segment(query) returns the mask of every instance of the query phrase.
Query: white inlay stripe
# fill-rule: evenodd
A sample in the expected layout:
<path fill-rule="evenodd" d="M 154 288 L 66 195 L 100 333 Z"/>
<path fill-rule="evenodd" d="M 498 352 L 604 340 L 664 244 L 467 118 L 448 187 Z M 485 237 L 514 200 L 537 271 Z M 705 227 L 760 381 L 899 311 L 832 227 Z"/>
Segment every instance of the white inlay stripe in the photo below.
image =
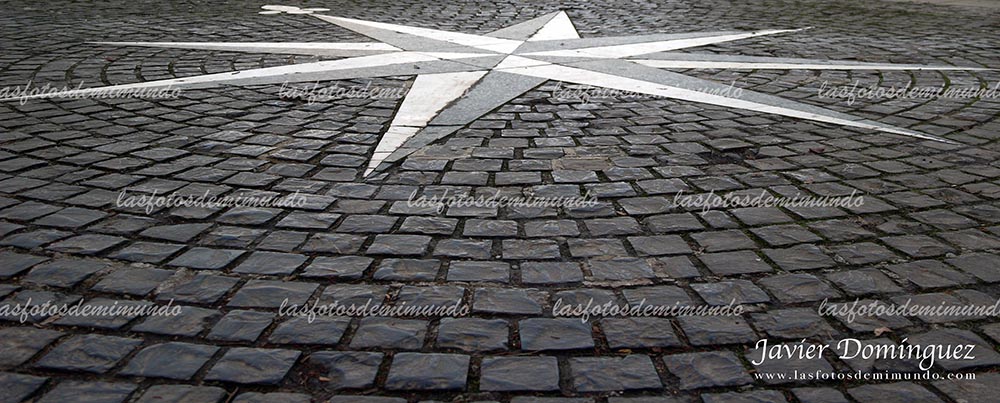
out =
<path fill-rule="evenodd" d="M 837 64 L 833 61 L 829 64 L 802 62 L 804 63 L 784 63 L 721 61 L 660 60 L 629 60 L 637 63 L 651 67 L 671 69 L 786 69 L 835 70 L 991 70 L 983 68 L 948 66 L 929 66 L 894 64 Z"/>
<path fill-rule="evenodd" d="M 406 64 L 446 59 L 462 59 L 485 56 L 481 54 L 445 53 L 426 54 L 419 52 L 398 52 L 393 53 L 349 58 L 345 59 L 289 65 L 180 78 L 68 91 L 57 94 L 46 93 L 18 98 L 5 98 L 0 101 L 18 99 L 36 99 L 60 96 L 64 97 L 83 96 L 90 94 L 105 94 L 111 91 L 172 88 L 170 89 L 205 88 L 235 82 L 251 85 L 255 84 L 254 80 L 261 80 L 279 77 L 287 77 L 287 82 L 296 82 L 296 74 L 317 73 L 332 71 L 381 67 L 399 64 Z"/>
<path fill-rule="evenodd" d="M 496 57 L 500 55 L 492 53 L 469 53 L 447 52 L 424 52 L 420 51 L 418 52 L 412 52 L 414 53 L 418 53 L 439 59 L 446 60 L 468 59 L 472 58 L 485 57 Z"/>
<path fill-rule="evenodd" d="M 349 52 L 392 52 L 402 50 L 389 44 L 379 42 L 341 43 L 308 42 L 288 43 L 248 42 L 92 42 L 98 44 L 120 46 L 131 46 L 204 50 L 213 50 L 258 53 L 276 53 L 311 54 L 323 56 L 342 51 L 346 54 L 352 54 Z"/>
<path fill-rule="evenodd" d="M 328 21 L 354 24 L 412 35 L 420 37 L 442 41 L 491 51 L 499 53 L 511 53 L 523 42 L 520 41 L 477 35 L 444 31 L 432 29 L 384 23 L 330 16 L 316 16 Z"/>
<path fill-rule="evenodd" d="M 532 66 L 549 65 L 550 63 L 513 55 L 511 55 L 506 57 L 498 64 L 493 68 L 496 70 L 502 70 Z"/>
<path fill-rule="evenodd" d="M 721 96 L 704 92 L 690 90 L 662 84 L 560 65 L 550 65 L 507 69 L 506 72 L 563 81 L 659 96 L 774 114 L 821 122 L 875 130 L 947 143 L 955 143 L 946 139 L 892 126 L 844 119 L 774 105 L 770 105 Z"/>
<path fill-rule="evenodd" d="M 587 57 L 602 58 L 621 58 L 666 51 L 682 49 L 767 35 L 801 31 L 801 29 L 793 30 L 768 30 L 737 34 L 732 34 L 694 38 L 650 42 L 619 45 L 613 45 L 567 50 L 544 51 L 527 53 L 523 56 Z"/>

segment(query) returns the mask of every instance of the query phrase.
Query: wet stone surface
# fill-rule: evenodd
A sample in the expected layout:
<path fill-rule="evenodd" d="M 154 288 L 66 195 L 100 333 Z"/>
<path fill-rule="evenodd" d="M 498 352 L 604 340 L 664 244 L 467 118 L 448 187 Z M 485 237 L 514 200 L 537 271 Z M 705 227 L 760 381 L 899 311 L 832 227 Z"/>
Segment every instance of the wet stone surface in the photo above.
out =
<path fill-rule="evenodd" d="M 0 323 L 0 402 L 70 402 L 393 402 L 457 401 L 534 402 L 974 402 L 994 400 L 1000 325 L 991 315 L 821 316 L 819 304 L 993 305 L 1000 294 L 1000 103 L 994 98 L 841 98 L 819 95 L 821 86 L 980 87 L 1000 81 L 996 70 L 799 69 L 654 67 L 634 65 L 634 71 L 704 88 L 719 83 L 777 98 L 950 139 L 954 144 L 677 99 L 621 93 L 570 95 L 588 89 L 565 79 L 547 81 L 505 72 L 492 86 L 495 95 L 524 85 L 526 90 L 465 123 L 433 124 L 449 135 L 430 139 L 366 179 L 364 171 L 405 103 L 399 97 L 335 97 L 310 101 L 282 94 L 281 80 L 182 91 L 175 100 L 128 97 L 0 101 L 0 306 L 55 304 L 179 309 L 176 315 L 1 314 Z M 481 35 L 564 9 L 577 32 L 594 46 L 621 46 L 635 36 L 815 27 L 633 56 L 628 59 L 676 63 L 679 52 L 710 61 L 721 55 L 1000 68 L 997 9 L 900 2 L 747 1 L 741 3 L 564 1 L 542 4 L 402 1 L 391 4 L 340 4 L 320 14 Z M 11 2 L 0 17 L 0 86 L 94 87 L 237 72 L 342 59 L 336 52 L 318 55 L 112 45 L 100 41 L 374 43 L 372 39 L 301 12 L 268 13 L 245 3 L 63 2 Z M 937 359 L 933 371 L 977 374 L 977 380 L 864 381 L 763 379 L 755 375 L 915 368 L 911 361 L 773 359 L 755 366 L 757 341 L 766 338 L 773 347 L 856 338 L 868 344 L 974 344 L 976 360 Z M 482 58 L 428 61 L 427 67 L 360 67 L 370 79 L 317 74 L 319 88 L 411 89 L 428 76 L 460 66 L 465 73 L 486 69 Z M 860 206 L 729 206 L 705 210 L 674 199 L 711 193 L 774 196 L 864 196 Z M 302 206 L 125 206 L 117 201 L 132 195 L 303 196 Z M 745 306 L 739 316 L 555 316 L 554 307 L 634 306 Z M 591 206 L 418 206 L 412 197 L 497 196 L 593 197 Z M 464 315 L 292 315 L 295 308 L 438 305 L 468 309 Z M 436 43 L 411 56 L 488 52 L 480 48 L 368 29 L 402 48 Z M 561 39 L 525 43 L 542 51 L 569 51 Z M 547 68 L 577 64 L 575 57 L 551 56 Z M 617 75 L 625 70 L 613 59 L 593 64 Z"/>

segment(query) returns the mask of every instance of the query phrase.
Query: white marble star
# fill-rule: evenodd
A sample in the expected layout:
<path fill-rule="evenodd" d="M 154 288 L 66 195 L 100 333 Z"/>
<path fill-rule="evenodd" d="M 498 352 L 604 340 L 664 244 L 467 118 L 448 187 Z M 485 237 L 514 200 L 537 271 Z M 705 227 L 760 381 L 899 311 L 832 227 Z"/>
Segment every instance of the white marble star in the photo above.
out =
<path fill-rule="evenodd" d="M 566 12 L 558 11 L 493 32 L 478 35 L 317 14 L 326 9 L 304 9 L 288 6 L 264 6 L 262 14 L 306 14 L 379 41 L 358 43 L 182 42 L 98 42 L 106 45 L 157 47 L 347 57 L 342 59 L 129 84 L 73 91 L 73 95 L 85 95 L 87 91 L 170 88 L 175 89 L 207 88 L 228 85 L 255 85 L 408 75 L 416 75 L 415 81 L 376 148 L 364 174 L 365 178 L 422 147 L 452 133 L 485 114 L 549 80 L 553 80 L 775 114 L 826 123 L 874 130 L 948 143 L 954 142 L 943 138 L 765 94 L 744 90 L 737 96 L 728 95 L 724 85 L 662 70 L 702 68 L 723 69 L 910 70 L 986 70 L 972 67 L 908 65 L 819 60 L 675 53 L 671 51 L 768 35 L 797 32 L 802 29 L 643 35 L 599 38 L 580 38 Z"/>

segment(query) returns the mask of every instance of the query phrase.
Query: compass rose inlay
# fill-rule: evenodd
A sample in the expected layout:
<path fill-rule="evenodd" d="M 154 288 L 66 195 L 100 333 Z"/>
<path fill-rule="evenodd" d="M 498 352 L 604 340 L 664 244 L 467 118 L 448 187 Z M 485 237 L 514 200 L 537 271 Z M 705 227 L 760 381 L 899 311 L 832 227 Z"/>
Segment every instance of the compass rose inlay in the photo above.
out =
<path fill-rule="evenodd" d="M 566 12 L 558 11 L 486 34 L 472 34 L 346 18 L 320 14 L 327 9 L 284 6 L 264 6 L 261 14 L 303 14 L 342 27 L 378 41 L 349 43 L 193 42 L 98 42 L 107 45 L 156 47 L 340 57 L 340 59 L 70 91 L 70 95 L 81 96 L 89 92 L 138 89 L 193 89 L 235 85 L 261 85 L 394 76 L 417 76 L 374 151 L 363 176 L 368 177 L 417 150 L 455 132 L 485 114 L 550 80 L 749 110 L 948 143 L 952 140 L 745 89 L 733 97 L 725 85 L 666 70 L 676 69 L 943 70 L 988 70 L 983 68 L 872 63 L 842 61 L 688 53 L 677 51 L 706 45 L 800 31 L 796 29 L 655 34 L 581 39 Z"/>

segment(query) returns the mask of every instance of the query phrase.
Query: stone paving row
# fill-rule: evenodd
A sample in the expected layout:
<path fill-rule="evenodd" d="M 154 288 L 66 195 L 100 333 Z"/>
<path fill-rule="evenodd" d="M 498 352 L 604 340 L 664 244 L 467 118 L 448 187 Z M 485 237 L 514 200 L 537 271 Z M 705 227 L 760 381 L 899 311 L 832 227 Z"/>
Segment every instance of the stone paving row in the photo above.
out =
<path fill-rule="evenodd" d="M 409 157 L 375 181 L 359 178 L 399 100 L 343 99 L 311 104 L 279 97 L 277 86 L 186 91 L 179 100 L 63 100 L 0 104 L 0 305 L 48 302 L 97 306 L 181 305 L 179 316 L 0 317 L 0 402 L 382 402 L 449 401 L 556 402 L 990 402 L 1000 360 L 1000 321 L 993 317 L 866 317 L 853 321 L 816 314 L 820 301 L 992 305 L 1000 294 L 1000 128 L 997 99 L 857 101 L 816 99 L 818 84 L 862 82 L 940 84 L 997 83 L 998 72 L 724 72 L 708 70 L 689 74 L 827 107 L 959 141 L 953 146 L 742 111 L 646 97 L 611 97 L 584 102 L 555 96 L 571 86 L 549 82 Z M 118 83 L 279 64 L 288 59 L 201 51 L 113 49 L 78 43 L 116 36 L 121 40 L 358 40 L 324 25 L 257 15 L 258 4 L 227 4 L 191 12 L 142 1 L 95 10 L 62 3 L 71 23 L 100 14 L 107 20 L 62 31 L 50 11 L 18 6 L 3 21 L 2 85 L 71 78 Z M 890 16 L 857 31 L 849 23 L 867 20 L 865 6 L 813 4 L 796 12 L 772 1 L 716 6 L 566 3 L 581 35 L 757 27 L 753 15 L 775 14 L 765 25 L 820 26 L 793 46 L 772 38 L 698 50 L 747 54 L 928 63 L 951 61 L 998 67 L 996 16 L 924 5 L 884 5 Z M 936 370 L 978 373 L 977 381 L 856 382 L 755 379 L 753 373 L 914 370 L 916 362 L 836 359 L 758 361 L 757 339 L 786 343 L 839 340 L 848 336 L 878 345 L 976 344 L 976 360 L 938 360 Z M 479 33 L 552 10 L 511 2 L 493 7 L 475 3 L 423 4 L 399 19 L 417 25 L 437 21 L 445 28 Z M 555 303 L 744 304 L 749 311 L 739 317 L 553 318 Z M 707 211 L 670 205 L 678 191 L 688 194 L 722 193 L 833 196 L 864 193 L 864 205 L 850 208 L 735 208 Z M 319 317 L 314 321 L 277 315 L 285 299 L 293 304 L 358 303 L 468 305 L 472 313 L 460 318 Z M 304 195 L 307 203 L 300 208 L 126 208 L 115 205 L 123 189 L 129 194 Z M 409 196 L 494 195 L 596 196 L 597 206 L 576 208 L 450 207 L 441 212 L 407 204 Z M 381 9 L 342 4 L 336 14 L 376 20 L 399 13 L 408 1 Z M 372 86 L 407 87 L 409 76 L 373 80 Z M 144 7 L 166 18 L 153 24 L 138 23 Z M 18 27 L 42 23 L 32 38 Z M 885 44 L 867 41 L 896 29 Z M 970 22 L 954 28 L 956 14 Z"/>

